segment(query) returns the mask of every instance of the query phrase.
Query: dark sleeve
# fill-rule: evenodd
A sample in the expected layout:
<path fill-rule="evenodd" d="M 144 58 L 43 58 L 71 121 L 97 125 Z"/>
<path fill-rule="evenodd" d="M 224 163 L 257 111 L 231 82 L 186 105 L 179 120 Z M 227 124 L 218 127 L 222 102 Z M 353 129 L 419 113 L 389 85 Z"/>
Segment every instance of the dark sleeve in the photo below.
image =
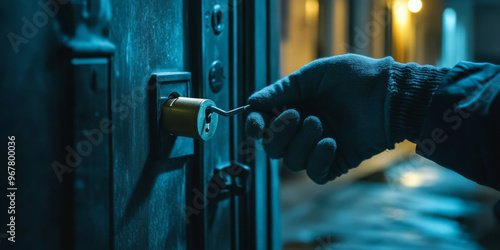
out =
<path fill-rule="evenodd" d="M 414 141 L 417 145 L 417 153 L 478 183 L 500 190 L 500 66 L 466 62 L 457 65 L 446 73 L 442 81 L 438 86 L 432 98 L 418 138 Z"/>

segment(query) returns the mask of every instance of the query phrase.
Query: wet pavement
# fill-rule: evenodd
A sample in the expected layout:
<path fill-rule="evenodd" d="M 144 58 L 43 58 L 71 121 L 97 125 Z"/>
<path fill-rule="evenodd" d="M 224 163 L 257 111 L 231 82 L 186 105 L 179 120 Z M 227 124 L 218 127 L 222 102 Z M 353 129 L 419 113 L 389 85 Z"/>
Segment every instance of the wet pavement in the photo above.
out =
<path fill-rule="evenodd" d="M 418 156 L 415 156 L 355 182 L 343 185 L 314 186 L 308 181 L 294 181 L 282 187 L 282 197 L 294 196 L 296 202 L 285 203 L 282 209 L 282 230 L 284 249 L 451 249 L 455 250 L 488 249 L 500 249 L 500 228 L 493 212 L 493 205 L 500 197 L 500 192 L 481 186 Z M 293 184 L 293 188 L 286 187 Z M 298 189 L 302 192 L 293 192 Z"/>

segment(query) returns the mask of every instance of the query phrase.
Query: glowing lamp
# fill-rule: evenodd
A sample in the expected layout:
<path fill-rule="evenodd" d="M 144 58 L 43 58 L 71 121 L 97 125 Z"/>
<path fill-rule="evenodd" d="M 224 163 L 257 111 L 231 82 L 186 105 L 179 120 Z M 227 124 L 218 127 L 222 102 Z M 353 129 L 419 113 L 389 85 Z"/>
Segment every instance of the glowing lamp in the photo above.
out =
<path fill-rule="evenodd" d="M 419 12 L 420 11 L 422 7 L 422 3 L 421 0 L 409 0 L 408 3 L 408 8 L 410 12 L 415 13 Z"/>

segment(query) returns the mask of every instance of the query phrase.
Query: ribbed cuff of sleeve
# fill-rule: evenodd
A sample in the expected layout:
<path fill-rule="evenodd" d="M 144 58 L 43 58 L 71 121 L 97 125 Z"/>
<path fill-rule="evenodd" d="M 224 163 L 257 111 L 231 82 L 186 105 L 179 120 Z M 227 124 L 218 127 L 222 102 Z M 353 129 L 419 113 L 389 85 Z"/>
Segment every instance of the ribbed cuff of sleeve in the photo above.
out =
<path fill-rule="evenodd" d="M 389 133 L 387 133 L 389 142 L 394 143 L 400 142 L 406 139 L 412 141 L 418 137 L 424 120 L 427 114 L 433 95 L 449 69 L 445 68 L 439 68 L 427 65 L 423 66 L 414 63 L 402 64 L 395 61 L 390 70 L 388 86 L 387 112 L 388 116 L 387 120 L 388 124 Z"/>

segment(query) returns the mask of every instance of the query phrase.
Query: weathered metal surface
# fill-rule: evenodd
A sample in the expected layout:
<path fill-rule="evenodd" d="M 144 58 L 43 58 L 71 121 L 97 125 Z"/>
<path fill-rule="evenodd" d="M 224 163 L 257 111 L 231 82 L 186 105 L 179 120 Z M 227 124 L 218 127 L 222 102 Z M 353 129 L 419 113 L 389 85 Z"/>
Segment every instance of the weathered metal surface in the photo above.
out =
<path fill-rule="evenodd" d="M 244 140 L 241 118 L 222 118 L 215 135 L 210 141 L 196 144 L 194 150 L 174 158 L 154 158 L 152 152 L 152 131 L 149 111 L 148 82 L 153 73 L 185 71 L 193 74 L 192 97 L 212 99 L 218 107 L 227 110 L 243 105 L 259 80 L 258 89 L 267 83 L 268 38 L 260 35 L 269 33 L 266 27 L 267 4 L 262 0 L 248 12 L 245 6 L 254 6 L 252 1 L 231 0 L 222 2 L 169 0 L 152 1 L 83 0 L 79 1 L 60 1 L 50 14 L 44 7 L 23 1 L 1 3 L 2 34 L 13 32 L 23 35 L 24 16 L 31 20 L 40 12 L 46 13 L 48 21 L 36 29 L 26 43 L 12 45 L 8 39 L 1 39 L 3 61 L 0 74 L 2 86 L 2 115 L 9 118 L 0 126 L 17 138 L 19 159 L 18 180 L 20 205 L 18 209 L 17 233 L 24 239 L 15 245 L 20 248 L 55 249 L 141 249 L 145 248 L 162 249 L 255 249 L 255 240 L 262 246 L 267 246 L 268 222 L 264 217 L 254 220 L 256 215 L 267 214 L 270 206 L 264 204 L 270 197 L 266 195 L 269 178 L 261 174 L 260 188 L 251 192 L 251 196 L 241 188 L 239 193 L 209 199 L 210 204 L 197 210 L 198 215 L 187 216 L 185 207 L 199 194 L 206 197 L 213 194 L 210 185 L 214 172 L 232 165 L 232 160 L 239 160 L 238 144 Z M 82 140 L 92 144 L 92 152 L 75 167 L 59 176 L 53 169 L 54 162 L 65 163 L 68 153 L 67 147 L 83 147 Z M 111 118 L 110 133 L 101 137 L 93 133 L 96 144 L 81 130 L 94 131 L 105 118 Z M 210 66 L 217 60 L 221 62 L 220 68 L 211 73 L 216 85 L 210 86 Z M 266 172 L 266 158 L 260 154 L 260 173 Z M 261 212 L 257 213 L 255 198 L 258 194 Z M 250 33 L 253 41 L 244 42 Z M 259 55 L 247 54 L 246 48 Z M 251 178 L 249 189 L 256 181 Z"/>
<path fill-rule="evenodd" d="M 138 249 L 142 248 L 165 249 L 182 249 L 186 247 L 186 224 L 180 206 L 185 204 L 186 170 L 189 166 L 185 157 L 157 160 L 152 157 L 149 145 L 150 126 L 148 116 L 147 85 L 151 74 L 156 72 L 185 71 L 186 45 L 186 32 L 185 1 L 177 0 L 147 1 L 119 0 L 112 1 L 112 17 L 110 27 L 110 38 L 117 46 L 116 55 L 113 59 L 113 66 L 111 74 L 112 89 L 111 96 L 111 106 L 113 121 L 115 128 L 112 141 L 113 160 L 113 170 L 114 246 L 118 249 Z"/>

